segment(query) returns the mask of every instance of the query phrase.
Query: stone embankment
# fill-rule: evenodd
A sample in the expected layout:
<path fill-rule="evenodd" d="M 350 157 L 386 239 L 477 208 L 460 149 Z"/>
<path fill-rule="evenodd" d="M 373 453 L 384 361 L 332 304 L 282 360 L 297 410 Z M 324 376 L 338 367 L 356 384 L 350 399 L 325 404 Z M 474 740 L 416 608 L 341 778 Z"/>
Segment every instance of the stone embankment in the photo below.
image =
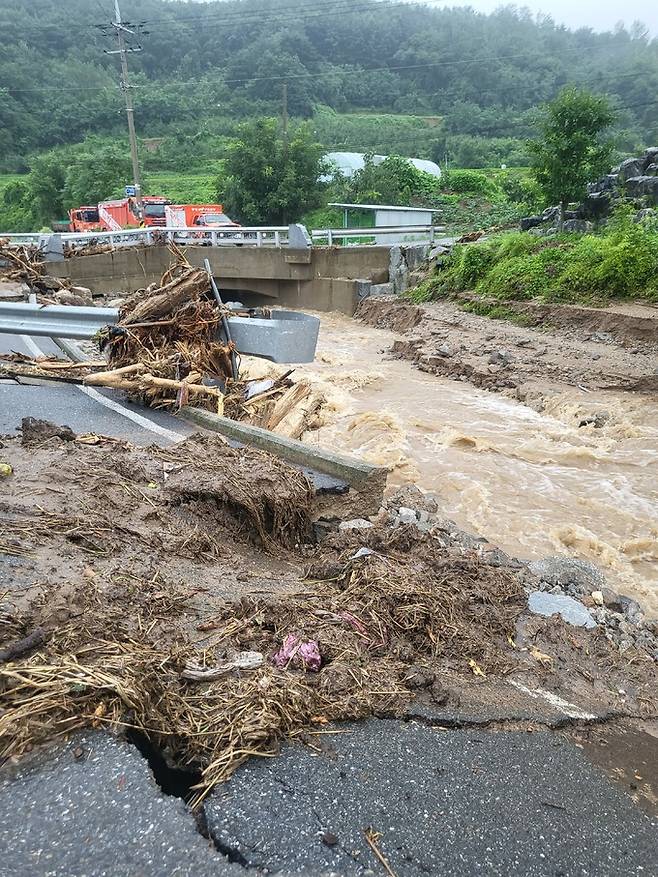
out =
<path fill-rule="evenodd" d="M 658 216 L 658 147 L 653 147 L 646 150 L 642 156 L 626 159 L 609 173 L 589 185 L 587 197 L 575 208 L 566 212 L 566 220 L 563 230 L 569 232 L 586 232 L 593 229 L 595 224 L 604 222 L 616 206 L 626 203 L 636 208 L 636 221 Z M 521 230 L 532 231 L 537 234 L 556 232 L 560 211 L 558 206 L 548 208 L 541 214 L 526 217 L 521 220 Z"/>

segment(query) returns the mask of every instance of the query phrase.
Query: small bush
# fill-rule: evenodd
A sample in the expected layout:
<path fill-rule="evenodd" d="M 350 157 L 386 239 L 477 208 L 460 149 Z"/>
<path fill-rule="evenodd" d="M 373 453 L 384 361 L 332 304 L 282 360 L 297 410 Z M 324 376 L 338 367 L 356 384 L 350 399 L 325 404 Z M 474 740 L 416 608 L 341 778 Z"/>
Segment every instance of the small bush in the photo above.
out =
<path fill-rule="evenodd" d="M 502 193 L 497 185 L 486 173 L 478 171 L 465 169 L 455 169 L 446 173 L 442 181 L 442 188 L 446 191 L 456 194 L 473 195 L 483 195 L 492 198 L 500 197 Z"/>

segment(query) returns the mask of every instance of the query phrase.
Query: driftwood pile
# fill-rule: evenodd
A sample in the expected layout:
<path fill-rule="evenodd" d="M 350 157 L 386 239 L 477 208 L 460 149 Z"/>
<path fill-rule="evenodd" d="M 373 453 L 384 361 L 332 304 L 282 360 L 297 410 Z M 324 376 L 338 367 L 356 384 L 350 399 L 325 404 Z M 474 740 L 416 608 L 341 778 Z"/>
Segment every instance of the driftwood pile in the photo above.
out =
<path fill-rule="evenodd" d="M 314 428 L 317 417 L 325 401 L 323 394 L 319 392 L 306 380 L 300 380 L 294 383 L 290 380 L 291 370 L 271 382 L 272 386 L 253 396 L 249 395 L 250 382 L 237 382 L 230 386 L 225 402 L 225 414 L 232 419 L 249 423 L 287 437 L 297 439 L 301 438 L 304 432 Z"/>
<path fill-rule="evenodd" d="M 107 354 L 110 369 L 85 377 L 85 384 L 120 389 L 151 407 L 177 407 L 192 404 L 222 413 L 224 404 L 224 389 L 231 374 L 231 345 L 221 343 L 217 338 L 222 314 L 209 297 L 210 285 L 206 271 L 180 262 L 165 273 L 159 287 L 140 290 L 127 299 L 122 306 L 118 325 L 106 330 L 100 346 Z"/>
<path fill-rule="evenodd" d="M 0 279 L 25 283 L 36 293 L 47 293 L 68 288 L 68 283 L 46 274 L 46 264 L 38 247 L 34 245 L 23 244 L 19 245 L 11 244 L 8 239 L 0 239 Z"/>
<path fill-rule="evenodd" d="M 113 245 L 105 242 L 101 239 L 97 240 L 92 239 L 88 244 L 80 244 L 64 243 L 64 254 L 65 258 L 71 258 L 75 256 L 83 256 L 96 255 L 114 251 Z"/>

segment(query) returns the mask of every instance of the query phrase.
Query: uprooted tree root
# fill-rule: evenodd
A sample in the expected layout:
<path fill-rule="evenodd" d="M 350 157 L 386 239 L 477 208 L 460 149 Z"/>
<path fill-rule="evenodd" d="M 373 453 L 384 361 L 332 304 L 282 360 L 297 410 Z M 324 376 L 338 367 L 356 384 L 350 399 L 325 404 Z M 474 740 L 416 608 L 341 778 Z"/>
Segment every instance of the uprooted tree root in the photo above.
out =
<path fill-rule="evenodd" d="M 506 641 L 524 605 L 523 593 L 514 577 L 466 557 L 457 560 L 425 538 L 412 555 L 393 550 L 387 557 L 374 554 L 354 559 L 345 553 L 338 572 L 335 559 L 314 564 L 313 574 L 324 568 L 331 580 L 308 580 L 306 591 L 276 598 L 249 597 L 230 605 L 200 627 L 207 635 L 196 645 L 180 635 L 168 644 L 162 634 L 172 616 L 184 610 L 185 591 L 164 590 L 162 583 L 144 582 L 130 592 L 131 614 L 121 607 L 126 594 L 108 594 L 85 586 L 77 618 L 53 630 L 45 647 L 30 657 L 0 669 L 3 711 L 0 721 L 3 757 L 19 756 L 38 743 L 85 727 L 136 728 L 143 732 L 180 765 L 202 770 L 196 804 L 251 755 L 272 756 L 281 740 L 328 721 L 401 714 L 412 697 L 420 665 L 425 665 L 431 685 L 435 659 L 453 660 L 468 670 L 468 660 L 481 662 L 487 669 L 510 664 Z M 319 642 L 323 664 L 317 674 L 290 667 L 277 669 L 269 660 L 289 633 Z M 187 663 L 212 667 L 220 658 L 247 649 L 260 651 L 267 659 L 257 670 L 226 674 L 211 682 L 190 682 L 182 676 Z M 12 626 L 15 637 L 42 621 L 39 607 Z"/>

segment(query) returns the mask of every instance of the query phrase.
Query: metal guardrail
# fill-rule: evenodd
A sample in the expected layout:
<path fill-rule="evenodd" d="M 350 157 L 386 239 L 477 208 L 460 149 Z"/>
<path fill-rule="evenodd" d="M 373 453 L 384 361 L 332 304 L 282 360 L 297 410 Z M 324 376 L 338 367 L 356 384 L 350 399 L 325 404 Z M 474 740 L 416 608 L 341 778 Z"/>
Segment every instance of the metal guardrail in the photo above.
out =
<path fill-rule="evenodd" d="M 336 240 L 356 239 L 358 241 L 369 238 L 375 238 L 378 244 L 383 238 L 386 243 L 407 242 L 424 242 L 433 244 L 437 233 L 446 230 L 443 226 L 426 225 L 408 226 L 385 226 L 365 229 L 365 228 L 315 230 L 311 232 L 312 240 L 319 240 L 326 239 L 329 246 L 333 246 Z"/>
<path fill-rule="evenodd" d="M 115 324 L 119 317 L 119 309 L 109 308 L 80 307 L 57 305 L 42 306 L 30 303 L 0 303 L 0 333 L 23 335 L 57 337 L 69 339 L 91 339 L 102 327 Z"/>
<path fill-rule="evenodd" d="M 243 227 L 233 230 L 190 228 L 159 228 L 133 229 L 111 232 L 61 233 L 61 239 L 66 244 L 82 246 L 94 243 L 107 243 L 114 247 L 124 247 L 142 245 L 152 245 L 160 241 L 174 242 L 186 246 L 210 246 L 215 247 L 230 246 L 281 247 L 288 245 L 288 226 L 274 227 Z M 445 227 L 429 225 L 406 226 L 341 229 L 320 229 L 311 231 L 311 240 L 316 241 L 326 241 L 330 247 L 342 242 L 368 244 L 371 238 L 376 245 L 401 243 L 433 243 L 438 232 L 443 232 Z M 48 236 L 41 233 L 0 233 L 0 238 L 8 239 L 12 243 L 31 243 L 38 244 Z"/>
<path fill-rule="evenodd" d="M 64 244 L 85 245 L 92 243 L 108 243 L 113 246 L 150 245 L 160 241 L 171 241 L 186 245 L 230 246 L 238 244 L 256 246 L 270 246 L 279 247 L 288 243 L 288 226 L 270 227 L 240 227 L 232 230 L 219 228 L 205 229 L 196 226 L 189 228 L 175 228 L 157 227 L 109 231 L 73 233 L 69 232 L 59 233 Z M 0 239 L 7 239 L 12 243 L 28 243 L 37 244 L 50 235 L 42 233 L 0 233 Z"/>
<path fill-rule="evenodd" d="M 243 353 L 264 357 L 276 362 L 297 363 L 312 362 L 315 356 L 320 323 L 319 319 L 306 314 L 284 310 L 276 310 L 270 319 L 253 319 L 230 315 L 227 320 L 231 335 Z M 0 303 L 0 334 L 53 337 L 61 346 L 64 339 L 91 339 L 104 327 L 117 324 L 120 310 L 113 308 L 78 307 L 55 305 L 40 306 L 34 303 Z"/>

